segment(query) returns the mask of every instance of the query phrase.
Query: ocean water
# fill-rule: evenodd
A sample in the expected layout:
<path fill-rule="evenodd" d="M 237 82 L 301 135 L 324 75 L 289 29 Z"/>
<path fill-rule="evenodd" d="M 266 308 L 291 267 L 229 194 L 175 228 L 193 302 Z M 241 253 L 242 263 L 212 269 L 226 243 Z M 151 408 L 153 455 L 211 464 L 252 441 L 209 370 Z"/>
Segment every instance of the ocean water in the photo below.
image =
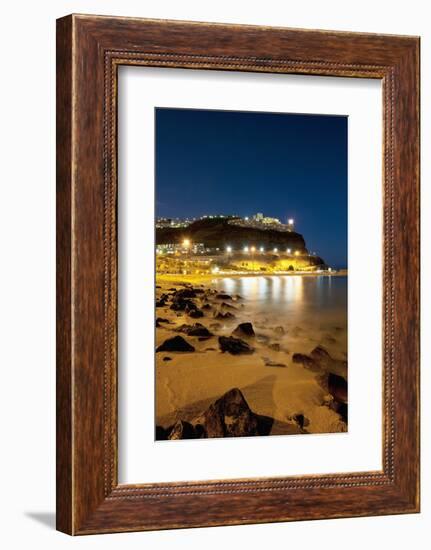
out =
<path fill-rule="evenodd" d="M 342 330 L 345 334 L 345 341 L 347 336 L 347 311 L 348 305 L 347 276 L 305 276 L 280 275 L 276 276 L 262 276 L 213 279 L 212 286 L 218 290 L 233 295 L 238 294 L 244 299 L 240 303 L 244 304 L 238 316 L 256 322 L 278 323 L 287 326 L 298 326 L 305 330 Z"/>

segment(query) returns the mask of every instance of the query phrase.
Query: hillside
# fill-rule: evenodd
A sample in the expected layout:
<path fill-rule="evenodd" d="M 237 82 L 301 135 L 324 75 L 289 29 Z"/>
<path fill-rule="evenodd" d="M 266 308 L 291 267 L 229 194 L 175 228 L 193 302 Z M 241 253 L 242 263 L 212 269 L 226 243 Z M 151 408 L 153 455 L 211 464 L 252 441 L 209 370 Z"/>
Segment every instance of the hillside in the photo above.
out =
<path fill-rule="evenodd" d="M 305 240 L 301 234 L 294 232 L 277 231 L 276 229 L 261 229 L 253 227 L 243 227 L 230 224 L 228 218 L 209 218 L 198 220 L 194 222 L 186 228 L 160 228 L 156 229 L 156 244 L 180 243 L 186 238 L 195 243 L 202 243 L 209 248 L 218 248 L 223 249 L 227 246 L 237 249 L 247 246 L 265 247 L 266 249 L 277 247 L 281 249 L 289 248 L 305 253 L 307 252 Z"/>

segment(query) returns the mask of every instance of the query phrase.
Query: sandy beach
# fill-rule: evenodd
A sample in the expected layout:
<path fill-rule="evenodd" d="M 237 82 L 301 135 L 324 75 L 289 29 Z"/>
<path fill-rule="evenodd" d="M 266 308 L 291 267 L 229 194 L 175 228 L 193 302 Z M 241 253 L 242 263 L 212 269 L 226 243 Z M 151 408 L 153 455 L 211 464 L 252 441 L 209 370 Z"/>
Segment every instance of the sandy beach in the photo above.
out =
<path fill-rule="evenodd" d="M 254 414 L 271 419 L 269 428 L 265 435 L 342 432 L 347 430 L 347 396 L 343 384 L 347 385 L 347 333 L 346 312 L 330 314 L 318 318 L 310 312 L 300 316 L 269 309 L 264 310 L 253 300 L 236 293 L 225 292 L 236 282 L 213 276 L 197 277 L 165 276 L 157 278 L 156 299 L 156 423 L 164 440 L 177 422 L 197 424 L 195 419 L 231 389 L 238 389 Z M 274 279 L 250 278 L 248 285 L 283 284 L 286 292 L 304 293 L 304 279 L 311 276 L 288 276 Z M 182 340 L 189 349 L 182 351 L 170 351 L 168 342 L 175 338 L 175 344 Z M 245 322 L 246 332 L 238 328 Z M 239 346 L 238 350 L 227 349 L 233 345 Z M 190 298 L 180 298 L 183 293 Z M 182 423 L 180 430 L 185 431 Z"/>

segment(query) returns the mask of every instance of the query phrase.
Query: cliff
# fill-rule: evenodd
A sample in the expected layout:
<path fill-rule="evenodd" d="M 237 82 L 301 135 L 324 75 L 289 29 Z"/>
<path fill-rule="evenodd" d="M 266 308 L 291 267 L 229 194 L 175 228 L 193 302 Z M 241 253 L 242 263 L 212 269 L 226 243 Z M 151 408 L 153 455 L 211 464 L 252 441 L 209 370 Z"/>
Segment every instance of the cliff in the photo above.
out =
<path fill-rule="evenodd" d="M 254 227 L 246 227 L 230 224 L 228 218 L 209 218 L 195 221 L 186 228 L 156 228 L 156 244 L 180 243 L 186 238 L 195 243 L 202 243 L 207 247 L 225 249 L 228 245 L 234 249 L 240 249 L 246 246 L 264 247 L 267 249 L 276 247 L 282 249 L 290 248 L 301 253 L 307 253 L 305 240 L 301 234 L 294 232 L 279 231 L 275 229 L 261 229 Z"/>

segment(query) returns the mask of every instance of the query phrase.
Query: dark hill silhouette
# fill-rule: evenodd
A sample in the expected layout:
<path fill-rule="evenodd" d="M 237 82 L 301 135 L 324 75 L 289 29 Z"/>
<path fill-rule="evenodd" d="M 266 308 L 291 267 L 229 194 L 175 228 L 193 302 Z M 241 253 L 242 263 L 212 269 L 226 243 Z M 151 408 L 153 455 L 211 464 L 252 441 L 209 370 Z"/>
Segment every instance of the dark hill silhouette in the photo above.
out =
<path fill-rule="evenodd" d="M 297 250 L 303 253 L 307 253 L 305 241 L 302 235 L 295 232 L 279 231 L 275 229 L 261 229 L 254 227 L 245 227 L 229 224 L 229 218 L 206 218 L 195 221 L 186 228 L 156 228 L 156 244 L 180 243 L 186 238 L 195 243 L 203 243 L 206 247 L 223 249 L 230 245 L 234 250 L 247 246 L 271 248 L 277 247 L 281 249 L 291 248 L 293 252 Z"/>

